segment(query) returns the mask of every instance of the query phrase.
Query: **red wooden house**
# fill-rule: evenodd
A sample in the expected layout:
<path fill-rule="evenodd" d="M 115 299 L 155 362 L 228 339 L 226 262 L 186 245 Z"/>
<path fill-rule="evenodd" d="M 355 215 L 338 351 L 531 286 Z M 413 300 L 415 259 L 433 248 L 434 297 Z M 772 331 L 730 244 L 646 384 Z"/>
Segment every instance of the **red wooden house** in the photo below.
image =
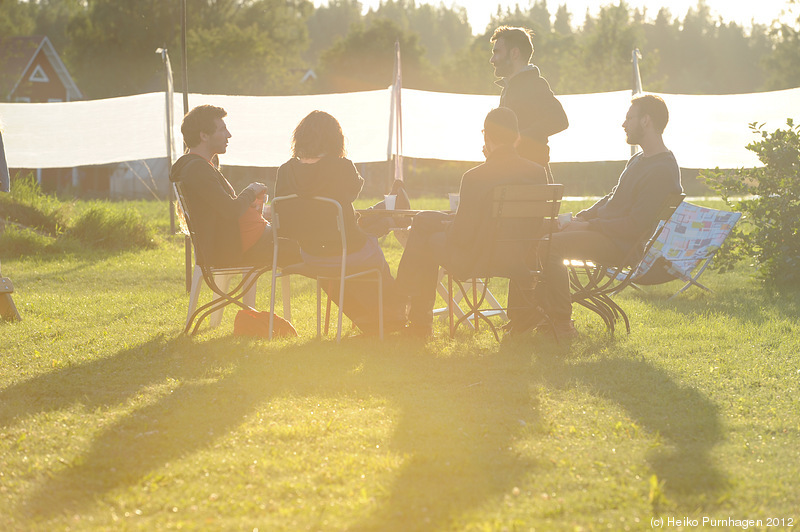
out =
<path fill-rule="evenodd" d="M 73 101 L 83 99 L 83 96 L 47 36 L 25 36 L 19 37 L 0 38 L 0 72 L 4 73 L 0 79 L 0 99 L 11 102 L 28 102 L 33 103 Z"/>

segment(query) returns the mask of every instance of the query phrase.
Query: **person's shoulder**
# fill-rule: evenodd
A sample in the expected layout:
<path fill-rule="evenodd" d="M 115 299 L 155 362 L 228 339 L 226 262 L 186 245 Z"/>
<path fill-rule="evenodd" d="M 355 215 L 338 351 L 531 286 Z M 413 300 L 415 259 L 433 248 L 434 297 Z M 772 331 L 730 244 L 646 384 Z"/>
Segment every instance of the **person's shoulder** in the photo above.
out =
<path fill-rule="evenodd" d="M 214 170 L 205 158 L 199 155 L 190 153 L 182 156 L 173 164 L 170 174 L 171 181 L 179 181 L 188 176 L 200 174 L 213 174 Z"/>

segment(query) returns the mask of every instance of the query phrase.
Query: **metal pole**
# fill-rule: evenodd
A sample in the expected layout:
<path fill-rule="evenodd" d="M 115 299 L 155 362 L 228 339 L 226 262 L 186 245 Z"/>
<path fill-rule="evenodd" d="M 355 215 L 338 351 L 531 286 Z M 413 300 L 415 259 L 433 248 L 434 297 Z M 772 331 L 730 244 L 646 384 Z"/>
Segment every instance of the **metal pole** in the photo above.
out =
<path fill-rule="evenodd" d="M 633 66 L 632 73 L 632 98 L 642 93 L 642 85 L 639 67 L 639 61 L 643 58 L 638 48 L 633 50 L 632 55 L 632 62 Z M 637 152 L 637 147 L 632 145 L 631 148 L 631 157 Z"/>
<path fill-rule="evenodd" d="M 186 0 L 181 0 L 181 49 L 182 71 L 183 97 L 183 111 L 185 117 L 189 110 L 188 93 L 188 67 L 186 37 L 187 29 L 186 18 L 187 20 Z M 187 293 L 191 291 L 192 271 L 192 250 L 190 237 L 186 236 L 184 240 L 185 254 L 185 280 Z"/>
<path fill-rule="evenodd" d="M 165 70 L 165 103 L 166 125 L 167 161 L 168 175 L 171 173 L 173 154 L 173 84 L 170 59 L 166 48 L 160 48 L 155 51 L 161 54 L 163 63 Z M 169 186 L 168 199 L 169 197 L 170 225 L 170 234 L 175 234 L 176 230 L 174 204 L 174 195 L 173 188 Z"/>

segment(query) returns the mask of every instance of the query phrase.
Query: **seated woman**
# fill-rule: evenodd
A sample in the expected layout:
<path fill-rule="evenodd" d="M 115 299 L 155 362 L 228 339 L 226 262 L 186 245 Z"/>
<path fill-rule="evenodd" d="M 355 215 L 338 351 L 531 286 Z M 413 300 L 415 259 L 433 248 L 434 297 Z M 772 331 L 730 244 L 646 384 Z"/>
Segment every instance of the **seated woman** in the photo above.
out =
<path fill-rule="evenodd" d="M 399 330 L 405 325 L 405 304 L 395 287 L 395 283 L 376 237 L 368 234 L 359 227 L 355 210 L 352 204 L 361 191 L 364 181 L 351 161 L 345 158 L 344 138 L 340 124 L 332 115 L 321 111 L 313 111 L 300 122 L 293 133 L 292 144 L 292 158 L 278 169 L 275 190 L 276 197 L 297 194 L 301 196 L 319 196 L 335 200 L 342 206 L 345 233 L 350 261 L 354 261 L 365 268 L 379 268 L 383 276 L 384 304 L 384 326 L 387 331 Z M 348 281 L 343 311 L 362 331 L 370 333 L 377 331 L 377 283 L 364 281 Z M 330 258 L 317 255 L 314 250 L 304 249 L 303 254 L 304 261 L 313 264 L 323 263 Z M 325 288 L 326 292 L 333 300 L 338 300 L 338 284 Z"/>

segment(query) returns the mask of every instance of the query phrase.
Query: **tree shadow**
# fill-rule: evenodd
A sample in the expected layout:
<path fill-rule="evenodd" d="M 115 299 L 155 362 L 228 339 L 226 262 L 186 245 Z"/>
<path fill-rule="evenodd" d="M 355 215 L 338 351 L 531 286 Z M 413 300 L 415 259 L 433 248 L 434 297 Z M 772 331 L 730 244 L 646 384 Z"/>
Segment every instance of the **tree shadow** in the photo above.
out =
<path fill-rule="evenodd" d="M 537 348 L 537 357 L 513 342 L 483 353 L 473 347 L 461 354 L 459 344 L 450 346 L 450 355 L 442 355 L 440 345 L 402 342 L 384 345 L 376 352 L 374 341 L 347 341 L 340 345 L 316 341 L 286 345 L 256 343 L 227 338 L 198 341 L 182 337 L 168 340 L 158 337 L 139 346 L 75 367 L 59 369 L 0 391 L 0 426 L 9 426 L 29 416 L 78 406 L 89 411 L 100 408 L 131 407 L 97 432 L 89 448 L 63 468 L 49 473 L 30 497 L 20 504 L 21 513 L 41 519 L 72 514 L 91 505 L 116 488 L 136 485 L 154 471 L 208 447 L 235 430 L 265 401 L 290 394 L 297 396 L 359 396 L 383 398 L 398 414 L 388 446 L 404 460 L 393 476 L 385 496 L 377 496 L 373 510 L 348 529 L 360 531 L 439 529 L 485 501 L 508 492 L 539 468 L 538 463 L 513 451 L 514 443 L 523 433 L 540 430 L 543 425 L 536 386 L 570 387 L 577 382 L 588 384 L 598 395 L 623 406 L 638 425 L 663 438 L 662 445 L 651 450 L 646 459 L 670 495 L 688 505 L 699 495 L 710 498 L 726 481 L 713 465 L 710 451 L 722 438 L 717 407 L 695 390 L 677 384 L 668 373 L 637 359 L 637 353 L 620 353 L 626 358 L 586 361 L 548 356 L 561 351 L 559 346 Z M 149 388 L 147 401 L 139 396 Z M 319 359 L 324 346 L 324 363 Z"/>
<path fill-rule="evenodd" d="M 434 347 L 414 343 L 398 345 L 376 354 L 373 342 L 345 342 L 341 347 L 325 343 L 325 364 L 320 364 L 320 341 L 286 346 L 279 350 L 223 339 L 194 344 L 182 338 L 170 341 L 156 339 L 108 358 L 53 372 L 1 391 L 0 398 L 9 402 L 3 421 L 7 424 L 36 414 L 80 405 L 88 410 L 128 404 L 146 388 L 172 378 L 180 383 L 100 429 L 89 448 L 64 468 L 48 475 L 20 508 L 22 514 L 42 519 L 74 514 L 121 486 L 134 486 L 160 467 L 207 447 L 236 429 L 261 403 L 282 395 L 339 397 L 352 394 L 383 398 L 400 413 L 388 447 L 408 458 L 394 480 L 388 497 L 354 530 L 431 530 L 494 494 L 510 490 L 516 479 L 536 466 L 510 450 L 513 438 L 519 431 L 539 423 L 536 398 L 532 399 L 526 375 L 531 356 L 504 349 L 489 356 L 438 357 Z M 107 376 L 124 371 L 125 377 L 109 384 Z M 26 402 L 25 396 L 36 396 L 36 401 Z M 164 355 L 174 349 L 177 355 Z M 217 372 L 213 366 L 226 366 Z"/>
<path fill-rule="evenodd" d="M 417 530 L 436 530 L 446 526 L 465 511 L 479 505 L 491 497 L 507 493 L 526 475 L 537 469 L 537 462 L 519 456 L 512 448 L 515 436 L 526 430 L 535 430 L 541 423 L 538 397 L 532 396 L 529 354 L 501 346 L 499 352 L 485 357 L 455 357 L 428 359 L 415 369 L 418 392 L 410 395 L 401 389 L 388 397 L 401 410 L 401 416 L 390 443 L 392 450 L 409 457 L 393 481 L 386 497 L 371 514 L 349 529 L 354 531 Z M 388 367 L 375 367 L 376 371 L 394 371 Z M 451 379 L 441 377 L 453 374 Z"/>
<path fill-rule="evenodd" d="M 621 350 L 614 357 L 588 361 L 574 360 L 565 361 L 563 365 L 538 365 L 542 375 L 551 385 L 561 389 L 578 385 L 587 386 L 597 396 L 623 407 L 637 426 L 656 436 L 656 442 L 647 453 L 647 462 L 663 486 L 664 493 L 679 506 L 694 510 L 705 503 L 713 503 L 729 485 L 727 475 L 715 466 L 712 455 L 713 448 L 724 439 L 724 431 L 720 419 L 719 407 L 699 391 L 689 386 L 679 384 L 668 372 L 655 366 L 632 350 Z"/>

